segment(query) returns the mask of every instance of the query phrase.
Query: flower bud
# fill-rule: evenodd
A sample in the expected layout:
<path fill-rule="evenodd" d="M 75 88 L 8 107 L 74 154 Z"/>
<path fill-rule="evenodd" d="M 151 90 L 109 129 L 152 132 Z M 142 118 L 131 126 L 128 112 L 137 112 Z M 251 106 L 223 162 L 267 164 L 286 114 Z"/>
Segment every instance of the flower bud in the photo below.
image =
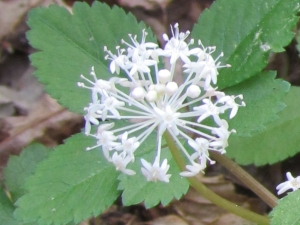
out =
<path fill-rule="evenodd" d="M 146 98 L 149 102 L 153 102 L 157 100 L 157 92 L 153 90 L 151 90 L 146 94 Z"/>
<path fill-rule="evenodd" d="M 176 82 L 168 82 L 166 86 L 166 92 L 167 94 L 172 95 L 178 90 L 178 86 Z"/>
<path fill-rule="evenodd" d="M 200 86 L 194 85 L 190 85 L 187 89 L 187 93 L 186 91 L 187 96 L 191 97 L 192 98 L 196 98 L 200 96 L 201 91 L 199 87 Z"/>
<path fill-rule="evenodd" d="M 131 92 L 131 96 L 135 99 L 139 101 L 142 101 L 144 99 L 145 95 L 145 90 L 141 87 L 137 87 Z"/>
<path fill-rule="evenodd" d="M 169 70 L 165 69 L 161 70 L 158 72 L 158 78 L 160 82 L 160 83 L 165 84 L 170 81 L 171 77 L 171 74 Z"/>

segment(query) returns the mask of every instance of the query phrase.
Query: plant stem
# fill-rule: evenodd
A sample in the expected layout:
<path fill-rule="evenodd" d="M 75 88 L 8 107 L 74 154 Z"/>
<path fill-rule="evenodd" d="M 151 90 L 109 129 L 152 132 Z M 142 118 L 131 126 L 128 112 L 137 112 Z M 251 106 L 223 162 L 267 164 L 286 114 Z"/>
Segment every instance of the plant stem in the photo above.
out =
<path fill-rule="evenodd" d="M 274 208 L 277 204 L 278 198 L 275 196 L 273 194 L 257 181 L 248 173 L 233 161 L 225 156 L 220 154 L 216 152 L 210 152 L 211 156 L 219 163 L 222 165 L 230 172 L 235 176 L 250 189 L 267 204 L 272 208 Z"/>
<path fill-rule="evenodd" d="M 252 221 L 261 225 L 269 225 L 270 223 L 269 218 L 265 216 L 260 215 L 243 208 L 223 198 L 213 192 L 209 189 L 201 182 L 195 177 L 187 177 L 188 180 L 193 188 L 194 188 L 203 196 L 218 206 L 226 210 L 250 221 Z M 177 147 L 173 139 L 167 130 L 164 134 L 164 137 L 173 156 L 179 167 L 182 171 L 186 169 L 185 168 L 186 163 L 180 151 Z"/>

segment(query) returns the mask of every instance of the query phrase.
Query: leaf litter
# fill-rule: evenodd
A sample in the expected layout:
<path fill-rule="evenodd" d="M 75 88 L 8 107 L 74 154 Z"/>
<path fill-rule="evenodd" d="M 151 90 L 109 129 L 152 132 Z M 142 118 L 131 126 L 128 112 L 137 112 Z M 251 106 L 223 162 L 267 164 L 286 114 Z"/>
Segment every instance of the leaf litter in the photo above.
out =
<path fill-rule="evenodd" d="M 9 72 L 1 69 L 7 62 L 7 58 L 16 56 L 20 51 L 27 57 L 33 51 L 27 46 L 25 53 L 23 48 L 19 48 L 22 41 L 17 37 L 24 36 L 24 27 L 26 15 L 31 8 L 41 5 L 48 5 L 52 3 L 66 6 L 65 2 L 71 4 L 75 1 L 32 0 L 20 5 L 17 1 L 0 1 L 0 63 L 0 168 L 4 167 L 10 154 L 18 154 L 22 149 L 33 141 L 37 141 L 49 146 L 55 146 L 72 134 L 78 132 L 83 123 L 81 116 L 74 114 L 63 108 L 53 99 L 43 92 L 43 88 L 32 75 L 33 70 L 26 61 L 17 65 Z M 240 224 L 251 225 L 251 223 L 221 209 L 200 196 L 191 189 L 186 196 L 179 201 L 174 201 L 164 209 L 160 206 L 147 210 L 141 205 L 126 207 L 122 207 L 117 203 L 111 207 L 99 217 L 82 222 L 81 225 L 96 224 L 128 224 L 162 225 L 166 224 L 181 225 L 203 225 L 231 225 Z M 184 29 L 191 29 L 201 12 L 212 3 L 212 0 L 200 1 L 185 1 L 167 0 L 161 1 L 157 0 L 135 1 L 120 0 L 115 2 L 133 12 L 137 18 L 152 27 L 162 45 L 164 41 L 160 38 L 163 33 L 170 32 L 169 24 L 176 22 L 181 23 Z M 222 175 L 210 177 L 201 177 L 202 181 L 220 195 L 254 211 L 261 211 L 261 204 L 256 198 L 252 198 L 236 193 L 233 183 L 225 180 Z M 19 77 L 14 76 L 18 68 L 22 68 Z M 6 11 L 11 13 L 2 13 Z"/>

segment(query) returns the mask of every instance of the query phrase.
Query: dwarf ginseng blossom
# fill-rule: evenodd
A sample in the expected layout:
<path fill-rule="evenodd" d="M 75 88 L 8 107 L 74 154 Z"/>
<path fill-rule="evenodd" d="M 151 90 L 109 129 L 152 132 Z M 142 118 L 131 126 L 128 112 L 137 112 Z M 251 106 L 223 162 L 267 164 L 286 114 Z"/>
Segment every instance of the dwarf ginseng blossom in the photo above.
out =
<path fill-rule="evenodd" d="M 128 168 L 131 162 L 135 161 L 135 153 L 139 150 L 139 146 L 148 138 L 151 133 L 156 132 L 157 140 L 156 156 L 150 163 L 141 157 L 141 171 L 148 181 L 159 181 L 168 182 L 171 176 L 168 172 L 170 166 L 167 160 L 161 157 L 163 133 L 168 131 L 187 160 L 186 171 L 181 172 L 180 176 L 193 176 L 204 170 L 208 163 L 214 163 L 209 156 L 209 151 L 216 151 L 223 154 L 228 144 L 228 139 L 233 130 L 229 130 L 227 121 L 219 117 L 228 110 L 230 119 L 236 115 L 239 107 L 245 105 L 242 95 L 230 96 L 217 90 L 215 86 L 217 82 L 218 69 L 229 65 L 222 66 L 218 61 L 222 54 L 214 60 L 211 54 L 215 51 L 215 47 L 204 47 L 200 42 L 193 48 L 194 40 L 186 41 L 190 32 L 179 32 L 178 23 L 174 25 L 171 39 L 165 33 L 163 37 L 167 44 L 162 50 L 156 43 L 146 42 L 147 32 L 143 31 L 141 40 L 139 43 L 136 36 L 128 35 L 133 43 L 128 43 L 122 40 L 123 47 L 116 46 L 116 55 L 104 46 L 104 50 L 107 54 L 106 59 L 110 61 L 110 73 L 119 74 L 122 70 L 127 78 L 122 78 L 118 76 L 112 77 L 108 80 L 98 79 L 93 66 L 90 73 L 92 80 L 80 75 L 89 85 L 79 82 L 78 86 L 90 89 L 92 102 L 86 107 L 85 123 L 85 134 L 93 137 L 98 141 L 95 146 L 86 148 L 89 150 L 97 148 L 101 149 L 107 160 L 115 165 L 116 169 L 128 175 L 134 175 L 137 171 Z M 184 75 L 184 81 L 180 83 L 175 81 L 175 69 L 178 62 Z M 170 69 L 160 68 L 158 63 L 165 58 L 170 61 Z M 121 127 L 115 128 L 115 120 L 126 120 L 128 125 Z M 96 133 L 91 131 L 92 124 L 98 126 Z M 207 125 L 206 120 L 211 120 L 214 125 Z"/>

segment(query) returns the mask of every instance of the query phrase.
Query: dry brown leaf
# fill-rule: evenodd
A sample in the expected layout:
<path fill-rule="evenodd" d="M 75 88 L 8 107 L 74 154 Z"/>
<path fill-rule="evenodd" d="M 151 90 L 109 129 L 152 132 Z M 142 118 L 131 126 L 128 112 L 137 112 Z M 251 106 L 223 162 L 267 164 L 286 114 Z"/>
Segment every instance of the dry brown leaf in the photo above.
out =
<path fill-rule="evenodd" d="M 11 88 L 0 86 L 0 93 L 6 97 L 6 101 L 12 105 L 15 111 L 0 120 L 1 129 L 0 136 L 0 168 L 4 166 L 10 154 L 18 154 L 22 148 L 34 141 L 39 141 L 49 146 L 53 146 L 59 144 L 63 140 L 75 132 L 79 132 L 82 125 L 81 116 L 68 111 L 62 107 L 53 99 L 44 93 L 43 87 L 32 74 L 33 70 L 31 67 L 17 79 L 13 78 L 7 83 L 11 83 Z M 7 71 L 2 71 L 3 76 L 11 77 Z M 4 113 L 0 106 L 0 114 L 4 114 Z"/>
<path fill-rule="evenodd" d="M 236 216 L 237 215 L 227 213 L 219 217 L 218 220 L 211 223 L 208 225 L 255 225 L 256 223 L 251 222 L 240 217 Z"/>
<path fill-rule="evenodd" d="M 21 0 L 23 1 L 17 0 L 8 0 L 6 1 L 0 1 L 0 28 L 1 26 L 0 33 L 0 41 L 2 41 L 4 37 L 9 35 L 14 32 L 14 29 L 23 21 L 29 10 L 40 5 L 47 6 L 51 4 L 53 4 L 64 5 L 63 1 L 59 0 Z"/>
<path fill-rule="evenodd" d="M 70 112 L 58 105 L 55 100 L 51 99 L 48 95 L 43 95 L 37 104 L 33 105 L 27 116 L 9 117 L 3 119 L 6 124 L 9 136 L 0 142 L 0 165 L 5 165 L 9 154 L 19 154 L 20 149 L 34 141 L 39 141 L 50 146 L 56 145 L 64 138 L 75 132 L 73 131 L 81 122 L 81 116 Z"/>
<path fill-rule="evenodd" d="M 156 219 L 146 223 L 148 225 L 189 225 L 188 223 L 178 216 L 176 215 L 168 215 L 166 216 L 160 217 Z"/>
<path fill-rule="evenodd" d="M 66 7 L 62 0 L 0 0 L 0 57 L 0 63 L 5 61 L 5 59 L 18 50 L 29 54 L 32 50 L 29 46 L 26 38 L 25 33 L 28 29 L 26 22 L 28 13 L 32 8 L 40 6 L 48 6 L 51 4 L 57 4 Z"/>
<path fill-rule="evenodd" d="M 31 1 L 26 0 L 22 1 L 15 0 L 11 1 L 0 1 L 0 28 L 1 26 L 0 33 L 0 40 L 2 41 L 5 36 L 7 36 L 12 33 L 18 24 L 23 21 L 25 16 L 30 9 L 35 6 L 41 3 L 43 1 L 41 0 L 29 0 Z"/>
<path fill-rule="evenodd" d="M 114 205 L 109 208 L 103 213 L 101 214 L 100 218 L 93 218 L 92 221 L 93 221 L 92 224 L 107 225 L 114 225 L 121 224 L 128 225 L 132 225 L 136 224 L 135 222 L 136 216 L 125 212 L 122 212 L 118 211 L 115 205 Z"/>
<path fill-rule="evenodd" d="M 120 4 L 120 6 L 132 8 L 139 7 L 145 8 L 143 9 L 147 10 L 154 10 L 158 8 L 165 9 L 172 0 L 118 0 L 118 3 Z"/>
<path fill-rule="evenodd" d="M 11 116 L 14 114 L 15 114 L 16 110 L 12 97 L 16 95 L 15 91 L 4 86 L 1 86 L 0 84 L 0 118 Z"/>

